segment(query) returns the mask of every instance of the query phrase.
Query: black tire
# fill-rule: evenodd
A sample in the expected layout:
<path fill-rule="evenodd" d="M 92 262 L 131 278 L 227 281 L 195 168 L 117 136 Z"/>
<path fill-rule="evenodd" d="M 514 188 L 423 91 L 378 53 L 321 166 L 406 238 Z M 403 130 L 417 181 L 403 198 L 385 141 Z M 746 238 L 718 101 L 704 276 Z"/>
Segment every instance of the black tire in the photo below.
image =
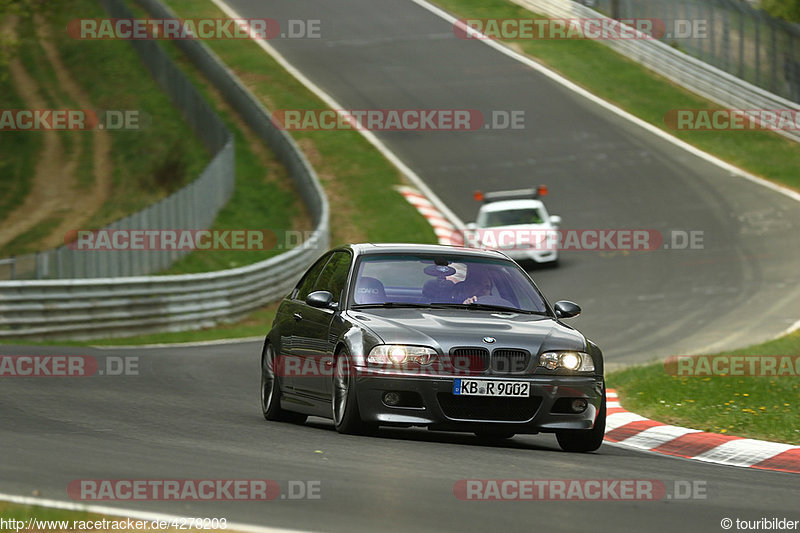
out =
<path fill-rule="evenodd" d="M 281 389 L 280 382 L 280 377 L 275 375 L 274 368 L 275 353 L 270 343 L 265 343 L 261 361 L 261 400 L 262 412 L 265 419 L 269 421 L 280 421 L 298 423 L 302 423 L 306 421 L 307 415 L 291 412 L 282 408 L 280 404 Z"/>
<path fill-rule="evenodd" d="M 569 452 L 590 452 L 599 449 L 602 444 L 604 438 L 606 421 L 606 400 L 604 391 L 601 407 L 593 428 L 590 430 L 567 430 L 556 433 L 557 440 L 562 450 Z"/>
<path fill-rule="evenodd" d="M 516 434 L 510 431 L 493 431 L 488 430 L 484 431 L 478 431 L 474 432 L 477 437 L 482 440 L 493 441 L 500 441 L 507 440 L 513 438 Z"/>
<path fill-rule="evenodd" d="M 332 411 L 332 417 L 336 431 L 343 434 L 361 435 L 370 433 L 377 429 L 377 426 L 365 424 L 361 419 L 356 396 L 356 389 L 353 385 L 352 362 L 350 357 L 346 350 L 340 350 L 335 359 L 335 367 L 332 379 L 332 395 L 331 399 Z"/>

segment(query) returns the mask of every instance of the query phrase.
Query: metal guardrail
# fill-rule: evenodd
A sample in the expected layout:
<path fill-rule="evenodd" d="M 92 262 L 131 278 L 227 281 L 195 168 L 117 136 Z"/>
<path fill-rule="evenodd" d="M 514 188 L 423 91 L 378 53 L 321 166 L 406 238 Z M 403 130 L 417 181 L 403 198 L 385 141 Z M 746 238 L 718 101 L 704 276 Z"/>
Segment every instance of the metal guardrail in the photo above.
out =
<path fill-rule="evenodd" d="M 236 319 L 259 306 L 284 296 L 292 287 L 302 271 L 329 246 L 329 206 L 315 172 L 289 135 L 273 126 L 267 111 L 210 50 L 199 40 L 178 41 L 189 57 L 226 99 L 247 121 L 288 169 L 289 174 L 312 216 L 314 227 L 313 235 L 299 247 L 261 262 L 239 268 L 202 274 L 59 280 L 0 281 L 0 338 L 43 339 L 89 339 L 166 331 L 194 329 Z M 156 17 L 177 18 L 156 0 L 142 0 L 141 4 Z M 105 4 L 121 4 L 121 0 L 104 0 Z"/>
<path fill-rule="evenodd" d="M 593 0 L 594 6 L 585 0 L 581 2 L 600 12 L 617 19 L 630 19 L 653 18 L 665 21 L 684 21 L 683 28 L 679 32 L 674 24 L 670 24 L 673 30 L 662 37 L 662 41 L 674 46 L 703 61 L 779 96 L 800 103 L 800 24 L 791 23 L 772 16 L 742 0 Z M 690 31 L 685 31 L 688 25 L 696 25 L 704 30 L 697 35 Z"/>
<path fill-rule="evenodd" d="M 682 52 L 662 42 L 652 39 L 610 39 L 600 41 L 619 53 L 639 63 L 687 89 L 728 108 L 743 110 L 764 110 L 787 109 L 800 111 L 800 105 L 777 95 L 773 94 Z M 517 4 L 533 12 L 556 18 L 608 18 L 593 9 L 569 0 L 511 0 Z M 775 131 L 795 141 L 800 141 L 800 130 L 785 130 L 779 129 Z"/>

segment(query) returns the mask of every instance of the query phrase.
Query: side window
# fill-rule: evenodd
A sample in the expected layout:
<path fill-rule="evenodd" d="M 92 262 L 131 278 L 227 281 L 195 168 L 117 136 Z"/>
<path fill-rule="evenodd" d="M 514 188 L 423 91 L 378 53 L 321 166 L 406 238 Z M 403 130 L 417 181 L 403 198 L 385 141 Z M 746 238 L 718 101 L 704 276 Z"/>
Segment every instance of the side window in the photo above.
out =
<path fill-rule="evenodd" d="M 330 260 L 326 265 L 316 282 L 313 290 L 325 290 L 331 292 L 334 297 L 334 301 L 341 301 L 342 296 L 351 262 L 351 257 L 349 253 L 340 251 L 334 253 Z"/>
<path fill-rule="evenodd" d="M 323 268 L 330 258 L 330 255 L 325 255 L 316 262 L 300 281 L 297 286 L 297 290 L 295 299 L 301 300 L 305 300 L 309 293 L 313 291 L 313 288 Z"/>

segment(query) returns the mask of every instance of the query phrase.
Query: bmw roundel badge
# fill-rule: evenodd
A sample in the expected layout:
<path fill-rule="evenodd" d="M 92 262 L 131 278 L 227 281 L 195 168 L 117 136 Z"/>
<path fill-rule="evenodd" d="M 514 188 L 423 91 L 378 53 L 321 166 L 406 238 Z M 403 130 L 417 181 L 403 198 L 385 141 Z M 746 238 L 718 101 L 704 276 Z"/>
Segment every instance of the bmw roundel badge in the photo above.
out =
<path fill-rule="evenodd" d="M 483 338 L 483 342 L 488 343 L 486 344 L 491 344 L 496 342 L 496 340 L 494 337 L 486 336 L 484 337 Z"/>

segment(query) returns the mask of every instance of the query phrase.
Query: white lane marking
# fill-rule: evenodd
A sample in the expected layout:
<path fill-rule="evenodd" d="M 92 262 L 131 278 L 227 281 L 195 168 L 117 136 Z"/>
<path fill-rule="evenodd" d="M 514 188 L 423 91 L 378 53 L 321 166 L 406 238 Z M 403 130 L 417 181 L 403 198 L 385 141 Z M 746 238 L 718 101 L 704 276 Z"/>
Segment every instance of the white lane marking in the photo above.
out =
<path fill-rule="evenodd" d="M 475 39 L 481 42 L 537 71 L 565 87 L 621 117 L 645 129 L 651 133 L 733 174 L 763 186 L 800 202 L 800 193 L 789 188 L 769 181 L 748 172 L 703 151 L 683 141 L 605 100 L 597 96 L 530 58 L 513 50 L 493 39 L 485 37 Z M 457 22 L 457 18 L 424 0 L 410 0 L 414 3 L 453 24 Z"/>
<path fill-rule="evenodd" d="M 800 320 L 798 320 L 788 328 L 785 331 L 781 336 L 787 335 L 792 333 L 799 329 L 800 329 Z"/>
<path fill-rule="evenodd" d="M 369 142 L 418 188 L 422 191 L 433 204 L 457 227 L 464 227 L 464 224 L 426 184 L 422 179 L 369 130 L 359 129 L 357 130 Z M 262 38 L 258 38 L 254 41 L 286 70 L 332 109 L 341 110 L 345 108 L 332 97 L 308 78 L 284 58 L 278 51 Z M 244 19 L 236 11 L 223 0 L 212 0 L 212 2 L 228 16 L 234 19 Z"/>
<path fill-rule="evenodd" d="M 698 460 L 709 462 L 748 467 L 770 458 L 791 449 L 800 449 L 800 447 L 782 443 L 777 443 L 752 439 L 737 439 L 723 443 L 716 447 L 692 458 Z"/>
<path fill-rule="evenodd" d="M 145 521 L 162 520 L 170 521 L 189 517 L 195 515 L 175 515 L 149 512 L 137 510 L 118 508 L 39 498 L 0 493 L 0 500 L 23 505 L 37 506 L 72 511 L 82 511 L 116 517 L 122 517 Z M 255 533 L 298 533 L 304 530 L 297 530 L 228 522 L 226 530 L 234 532 Z"/>

